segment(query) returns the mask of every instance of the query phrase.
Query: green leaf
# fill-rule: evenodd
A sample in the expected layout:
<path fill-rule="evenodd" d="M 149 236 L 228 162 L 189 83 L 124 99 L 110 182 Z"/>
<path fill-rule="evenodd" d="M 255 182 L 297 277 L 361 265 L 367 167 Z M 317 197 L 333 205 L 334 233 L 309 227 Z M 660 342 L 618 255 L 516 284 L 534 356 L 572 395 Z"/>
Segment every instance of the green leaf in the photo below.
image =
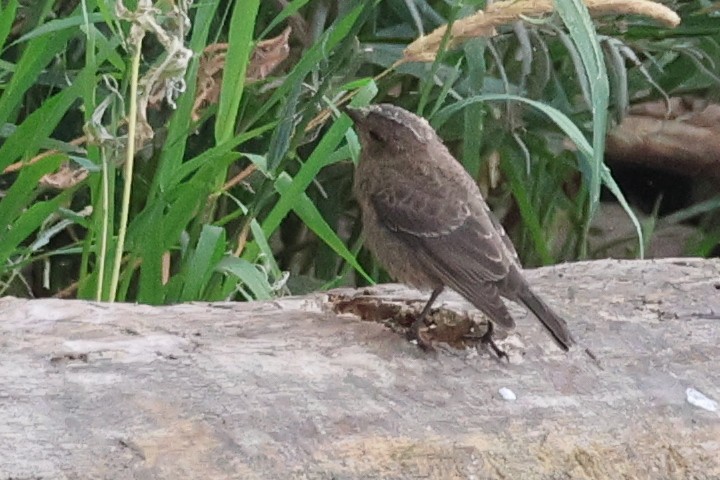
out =
<path fill-rule="evenodd" d="M 137 287 L 137 298 L 139 302 L 156 305 L 162 304 L 165 296 L 165 287 L 162 283 L 163 270 L 162 257 L 177 240 L 177 238 L 168 238 L 163 230 L 166 224 L 161 203 L 155 202 L 143 211 L 133 222 L 130 227 L 127 246 L 142 260 Z M 174 219 L 180 227 L 184 225 L 180 220 Z M 137 235 L 139 241 L 135 242 L 131 235 Z M 193 212 L 192 205 L 187 211 Z"/>
<path fill-rule="evenodd" d="M 49 21 L 41 25 L 14 41 L 11 45 L 12 46 L 22 43 L 54 33 L 70 30 L 76 33 L 77 27 L 86 25 L 85 19 L 81 14 L 76 16 L 61 18 Z M 88 15 L 88 21 L 91 23 L 103 22 L 103 16 L 99 13 L 92 13 Z"/>
<path fill-rule="evenodd" d="M 6 266 L 8 257 L 13 254 L 18 245 L 26 240 L 34 231 L 38 229 L 51 213 L 55 211 L 60 203 L 59 198 L 66 200 L 71 194 L 70 189 L 51 201 L 33 203 L 39 192 L 38 181 L 46 174 L 55 171 L 64 159 L 62 155 L 53 155 L 40 162 L 25 166 L 5 194 L 0 203 L 0 271 Z"/>
<path fill-rule="evenodd" d="M 250 220 L 250 228 L 254 242 L 260 253 L 264 257 L 263 260 L 270 269 L 273 277 L 278 278 L 282 275 L 282 273 L 276 261 L 272 250 L 267 239 L 264 234 L 260 225 L 257 220 L 254 218 Z M 237 205 L 237 213 L 233 216 L 247 215 L 249 210 L 244 204 L 227 192 L 223 193 L 232 200 Z"/>
<path fill-rule="evenodd" d="M 523 173 L 522 169 L 518 167 L 518 162 L 513 158 L 509 158 L 508 160 L 501 163 L 503 171 L 510 182 L 512 191 L 525 225 L 528 229 L 534 246 L 539 255 L 543 265 L 548 265 L 553 263 L 553 259 L 549 249 L 548 243 L 545 239 L 536 207 L 531 200 L 527 187 L 523 179 Z"/>
<path fill-rule="evenodd" d="M 250 224 L 250 228 L 253 236 L 254 241 L 257 245 L 260 251 L 260 255 L 263 257 L 264 261 L 270 267 L 272 275 L 278 279 L 282 273 L 278 265 L 268 241 L 267 236 L 266 238 L 259 223 L 256 219 L 252 219 Z"/>
<path fill-rule="evenodd" d="M 39 147 L 44 149 L 53 150 L 58 150 L 59 152 L 80 154 L 85 153 L 84 149 L 66 142 L 50 138 L 47 138 L 40 142 Z M 17 131 L 17 127 L 13 124 L 6 123 L 0 127 L 0 138 L 9 138 L 15 135 Z"/>
<path fill-rule="evenodd" d="M 189 48 L 196 53 L 191 61 L 186 74 L 187 84 L 187 91 L 177 100 L 177 106 L 168 124 L 167 139 L 160 155 L 158 169 L 153 179 L 152 195 L 167 189 L 176 177 L 185 157 L 186 144 L 191 133 L 191 113 L 196 95 L 196 81 L 199 65 L 200 53 L 207 44 L 207 40 L 219 2 L 212 1 L 210 2 L 200 2 L 195 5 L 195 14 Z"/>
<path fill-rule="evenodd" d="M 65 203 L 71 197 L 72 191 L 68 190 L 50 200 L 35 203 L 22 213 L 13 224 L 11 230 L 3 233 L 0 237 L 0 272 L 5 272 L 8 265 L 8 259 L 13 255 L 18 253 L 18 249 L 21 244 L 30 238 L 33 233 L 40 228 L 47 219 L 58 210 L 59 206 Z"/>
<path fill-rule="evenodd" d="M 138 301 L 157 304 L 167 301 L 179 301 L 178 296 L 171 296 L 167 286 L 161 285 L 162 273 L 162 255 L 173 250 L 180 241 L 182 235 L 196 216 L 209 193 L 210 185 L 195 177 L 193 180 L 174 189 L 163 196 L 153 200 L 132 222 L 128 229 L 127 248 L 143 261 L 140 267 L 140 280 L 138 286 Z M 180 260 L 182 267 L 177 269 L 184 271 L 186 259 Z M 181 295 L 179 289 L 177 295 Z"/>
<path fill-rule="evenodd" d="M 576 145 L 584 156 L 588 160 L 593 158 L 593 151 L 592 147 L 580 129 L 564 114 L 555 108 L 537 101 L 515 95 L 507 94 L 488 94 L 474 96 L 455 103 L 438 111 L 436 115 L 432 118 L 432 124 L 438 129 L 449 120 L 452 115 L 467 106 L 478 102 L 495 101 L 507 101 L 509 100 L 523 102 L 535 108 L 549 117 Z"/>
<path fill-rule="evenodd" d="M 279 200 L 262 223 L 264 233 L 267 238 L 278 228 L 281 222 L 297 202 L 298 198 L 302 195 L 323 167 L 327 165 L 332 153 L 337 147 L 344 137 L 351 124 L 351 120 L 346 116 L 342 116 L 335 122 L 323 137 L 318 145 L 292 181 L 291 185 L 282 192 Z"/>
<path fill-rule="evenodd" d="M 14 134 L 5 141 L 0 148 L 0 171 L 16 160 L 26 155 L 30 155 L 37 151 L 52 133 L 63 118 L 68 110 L 78 98 L 82 96 L 82 91 L 88 81 L 92 81 L 95 77 L 95 69 L 86 66 L 80 71 L 72 85 L 44 101 L 41 107 L 32 112 L 16 130 Z M 10 100 L 13 95 L 23 95 L 19 92 L 25 88 L 16 87 L 10 95 L 7 90 L 0 98 L 0 125 L 4 122 L 3 115 L 10 109 L 15 107 L 14 101 Z M 36 77 L 39 73 L 34 68 L 43 68 L 42 62 L 29 62 L 33 64 L 23 68 L 27 71 L 21 75 L 16 74 L 12 77 L 11 86 L 20 77 L 24 78 L 31 84 L 33 83 L 27 77 L 32 69 Z M 106 48 L 98 52 L 97 61 L 99 65 L 106 59 L 112 44 L 108 44 Z M 60 35 L 56 33 L 30 42 L 33 47 L 39 42 L 41 43 L 50 38 Z M 23 58 L 23 62 L 31 50 L 29 46 Z M 45 45 L 43 48 L 54 51 Z M 40 52 L 35 54 L 42 56 Z"/>
<path fill-rule="evenodd" d="M 239 157 L 240 153 L 231 151 L 238 146 L 249 140 L 259 136 L 275 127 L 276 123 L 271 123 L 234 137 L 229 140 L 206 151 L 194 158 L 183 163 L 172 172 L 168 172 L 168 178 L 164 183 L 159 185 L 161 191 L 165 191 L 178 185 L 185 179 L 196 171 L 210 163 L 218 162 L 222 159 L 231 159 L 231 161 Z"/>
<path fill-rule="evenodd" d="M 232 138 L 234 133 L 240 102 L 243 94 L 247 68 L 254 45 L 252 41 L 259 4 L 259 0 L 238 0 L 234 7 L 230 23 L 229 38 L 229 44 L 226 59 L 215 127 L 215 139 L 218 144 L 225 142 Z"/>
<path fill-rule="evenodd" d="M 252 125 L 289 94 L 290 89 L 299 83 L 327 57 L 328 53 L 349 36 L 358 18 L 368 6 L 363 2 L 337 21 L 305 52 L 300 60 L 286 77 L 283 83 L 262 106 L 251 117 L 247 123 Z"/>
<path fill-rule="evenodd" d="M 26 90 L 34 85 L 35 81 L 47 64 L 63 51 L 67 42 L 76 32 L 67 30 L 32 40 L 26 47 L 20 60 L 17 64 L 14 73 L 0 98 L 0 125 L 15 122 L 9 121 L 10 116 L 23 101 Z M 15 160 L 8 159 L 4 154 L 0 153 L 0 170 Z M 55 128 L 53 123 L 50 128 Z"/>
<path fill-rule="evenodd" d="M 286 19 L 295 14 L 304 6 L 310 1 L 308 0 L 293 0 L 286 5 L 279 14 L 275 15 L 271 21 L 259 37 L 261 39 L 266 38 L 269 33 L 278 25 L 279 25 Z"/>
<path fill-rule="evenodd" d="M 364 78 L 352 83 L 352 88 L 348 84 L 342 88 L 344 90 L 354 88 L 358 88 L 350 103 L 354 107 L 363 107 L 368 105 L 377 95 L 379 90 L 377 85 L 373 78 Z"/>
<path fill-rule="evenodd" d="M 582 60 L 591 93 L 593 120 L 593 157 L 591 173 L 589 178 L 590 190 L 591 216 L 599 202 L 601 180 L 600 175 L 600 167 L 603 163 L 604 148 L 607 125 L 607 113 L 609 101 L 609 84 L 602 51 L 597 38 L 592 20 L 586 7 L 581 0 L 555 0 L 559 14 L 565 24 L 578 51 Z"/>
<path fill-rule="evenodd" d="M 468 105 L 479 102 L 497 100 L 511 100 L 523 102 L 537 109 L 549 117 L 570 139 L 577 146 L 588 169 L 592 171 L 595 156 L 593 148 L 579 129 L 568 117 L 555 108 L 536 101 L 514 95 L 504 94 L 489 94 L 476 96 L 465 99 L 439 111 L 433 119 L 433 123 L 438 129 L 456 112 Z M 636 228 L 640 244 L 640 251 L 641 259 L 644 254 L 642 229 L 639 221 L 627 202 L 611 175 L 609 169 L 601 162 L 599 177 L 615 196 L 626 212 Z"/>
<path fill-rule="evenodd" d="M 0 47 L 4 46 L 16 18 L 16 11 L 19 4 L 18 0 L 9 0 L 5 5 L 5 2 L 0 2 Z"/>
<path fill-rule="evenodd" d="M 625 211 L 635 227 L 639 242 L 639 258 L 644 258 L 645 243 L 644 239 L 643 230 L 639 220 L 628 203 L 619 187 L 612 176 L 609 169 L 603 164 L 600 173 L 602 181 L 616 198 Z"/>
<path fill-rule="evenodd" d="M 353 254 L 350 252 L 342 241 L 327 223 L 310 199 L 307 195 L 303 193 L 296 199 L 293 210 L 305 224 L 309 228 L 324 242 L 354 268 L 361 275 L 371 284 L 374 284 L 373 279 L 366 273 Z M 275 184 L 278 191 L 284 195 L 292 188 L 292 178 L 283 172 L 279 177 Z"/>
<path fill-rule="evenodd" d="M 65 158 L 62 154 L 55 154 L 47 157 L 41 161 L 31 164 L 25 165 L 21 170 L 17 178 L 6 192 L 0 203 L 0 243 L 4 233 L 13 229 L 13 224 L 24 209 L 28 208 L 39 192 L 38 183 L 44 175 L 54 172 L 59 166 Z"/>
<path fill-rule="evenodd" d="M 272 291 L 265 276 L 259 271 L 257 266 L 244 259 L 230 256 L 226 256 L 220 260 L 217 266 L 217 271 L 234 276 L 248 288 L 252 293 L 254 298 L 260 300 L 267 300 L 272 298 Z"/>
<path fill-rule="evenodd" d="M 286 100 L 285 105 L 280 115 L 280 121 L 270 140 L 270 144 L 268 148 L 267 163 L 268 170 L 274 175 L 276 175 L 276 170 L 280 167 L 290 148 L 291 141 L 295 127 L 295 118 L 302 88 L 302 83 L 298 81 L 290 91 Z"/>
<path fill-rule="evenodd" d="M 182 291 L 180 301 L 186 301 L 199 300 L 203 289 L 209 282 L 212 275 L 223 256 L 225 245 L 225 229 L 209 225 L 204 225 L 201 232 L 196 249 L 193 252 L 187 264 L 187 270 L 184 276 L 184 285 Z"/>
<path fill-rule="evenodd" d="M 481 158 L 480 154 L 482 146 L 481 140 L 484 127 L 485 113 L 484 106 L 475 104 L 470 106 L 464 110 L 464 132 L 463 137 L 462 162 L 465 168 L 473 178 L 477 178 L 480 171 Z"/>

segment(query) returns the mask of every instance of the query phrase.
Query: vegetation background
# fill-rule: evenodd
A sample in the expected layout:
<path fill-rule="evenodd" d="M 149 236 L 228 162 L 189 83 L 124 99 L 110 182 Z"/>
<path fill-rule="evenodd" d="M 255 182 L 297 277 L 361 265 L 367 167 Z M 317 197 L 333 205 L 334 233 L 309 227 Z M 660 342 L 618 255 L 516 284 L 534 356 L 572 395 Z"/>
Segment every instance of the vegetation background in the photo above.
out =
<path fill-rule="evenodd" d="M 636 229 L 624 240 L 629 255 L 641 255 L 659 225 L 686 223 L 693 228 L 686 254 L 712 255 L 720 239 L 718 191 L 706 179 L 666 177 L 668 187 L 683 183 L 683 199 L 666 209 L 662 190 L 643 193 L 642 173 L 630 172 L 629 206 L 604 161 L 605 134 L 624 117 L 630 104 L 661 99 L 670 114 L 671 96 L 690 95 L 714 104 L 720 90 L 719 4 L 701 0 L 668 2 L 665 11 L 644 0 L 587 3 L 594 20 L 577 0 L 558 0 L 553 14 L 549 2 L 519 0 L 488 5 L 474 0 L 294 0 L 112 1 L 102 0 L 1 0 L 0 27 L 0 293 L 22 296 L 56 296 L 159 304 L 195 300 L 249 299 L 388 280 L 361 246 L 359 215 L 351 196 L 353 166 L 359 148 L 349 119 L 333 107 L 351 96 L 356 105 L 389 101 L 428 117 L 460 161 L 477 180 L 513 238 L 526 267 L 604 255 L 608 246 L 590 242 L 600 199 L 613 199 L 629 212 Z M 476 26 L 460 40 L 440 31 L 433 47 L 421 36 L 447 25 Z M 666 11 L 676 11 L 683 21 L 673 29 Z M 475 13 L 486 8 L 485 20 Z"/>

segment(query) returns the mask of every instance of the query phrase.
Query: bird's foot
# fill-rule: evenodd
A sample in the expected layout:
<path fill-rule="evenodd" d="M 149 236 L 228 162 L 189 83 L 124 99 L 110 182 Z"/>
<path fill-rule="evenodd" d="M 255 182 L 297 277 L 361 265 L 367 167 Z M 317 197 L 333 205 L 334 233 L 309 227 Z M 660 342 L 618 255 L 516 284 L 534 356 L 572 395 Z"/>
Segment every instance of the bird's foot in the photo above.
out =
<path fill-rule="evenodd" d="M 499 360 L 506 359 L 504 360 L 509 361 L 509 358 L 506 352 L 499 348 L 494 341 L 495 340 L 490 339 L 486 341 L 482 341 L 482 344 L 485 345 L 489 346 L 495 354 Z"/>
<path fill-rule="evenodd" d="M 489 321 L 487 330 L 480 339 L 481 344 L 484 345 L 489 346 L 495 354 L 499 360 L 506 359 L 504 360 L 509 361 L 509 358 L 506 352 L 499 348 L 493 339 L 494 327 L 493 323 Z"/>
<path fill-rule="evenodd" d="M 406 337 L 411 341 L 415 341 L 420 349 L 427 352 L 433 352 L 435 349 L 430 338 L 428 338 L 427 331 L 423 331 L 422 327 L 426 326 L 425 318 L 421 317 L 418 317 L 407 331 Z"/>

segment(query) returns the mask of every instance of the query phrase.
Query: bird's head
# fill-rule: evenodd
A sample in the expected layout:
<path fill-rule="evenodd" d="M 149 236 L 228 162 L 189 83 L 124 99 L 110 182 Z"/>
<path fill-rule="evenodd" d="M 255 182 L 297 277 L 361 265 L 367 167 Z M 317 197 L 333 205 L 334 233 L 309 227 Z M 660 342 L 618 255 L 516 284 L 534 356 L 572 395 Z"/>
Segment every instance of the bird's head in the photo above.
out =
<path fill-rule="evenodd" d="M 381 154 L 410 152 L 424 148 L 437 137 L 433 129 L 425 119 L 402 108 L 389 104 L 379 104 L 361 108 L 346 107 L 345 111 L 354 122 L 363 150 L 363 156 Z"/>

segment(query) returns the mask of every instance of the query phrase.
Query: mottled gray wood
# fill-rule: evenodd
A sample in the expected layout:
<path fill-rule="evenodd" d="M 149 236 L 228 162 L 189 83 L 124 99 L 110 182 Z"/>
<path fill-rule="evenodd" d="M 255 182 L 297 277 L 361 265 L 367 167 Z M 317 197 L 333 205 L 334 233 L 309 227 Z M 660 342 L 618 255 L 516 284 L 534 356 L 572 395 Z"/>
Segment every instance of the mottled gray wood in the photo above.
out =
<path fill-rule="evenodd" d="M 581 349 L 564 355 L 525 311 L 513 305 L 519 328 L 499 343 L 511 356 L 505 365 L 483 351 L 442 348 L 434 355 L 424 354 L 383 324 L 333 312 L 340 304 L 351 305 L 360 294 L 360 308 L 368 317 L 372 304 L 391 305 L 424 298 L 421 294 L 396 285 L 250 304 L 189 304 L 160 308 L 75 301 L 0 299 L 0 479 L 504 479 L 720 479 L 720 414 L 688 404 L 685 390 L 691 386 L 717 402 L 720 396 L 720 262 L 686 259 L 657 261 L 604 261 L 570 264 L 527 272 L 539 292 L 568 317 L 573 332 L 601 360 L 602 370 Z M 464 312 L 470 307 L 453 295 L 444 295 L 444 311 Z M 514 391 L 517 401 L 504 400 L 497 391 L 504 386 Z"/>

